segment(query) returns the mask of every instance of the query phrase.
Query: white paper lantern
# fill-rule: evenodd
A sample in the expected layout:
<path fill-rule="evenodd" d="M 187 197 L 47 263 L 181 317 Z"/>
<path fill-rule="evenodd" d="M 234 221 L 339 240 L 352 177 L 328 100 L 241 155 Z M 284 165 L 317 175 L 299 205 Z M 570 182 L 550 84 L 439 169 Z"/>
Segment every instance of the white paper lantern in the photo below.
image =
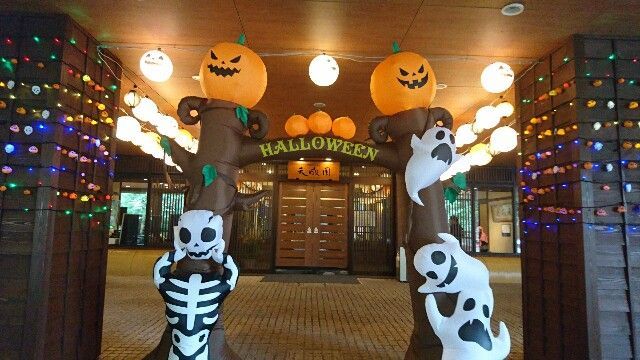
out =
<path fill-rule="evenodd" d="M 160 50 L 150 50 L 143 54 L 139 61 L 141 71 L 145 77 L 154 82 L 163 82 L 169 79 L 173 71 L 173 65 L 168 55 Z"/>
<path fill-rule="evenodd" d="M 167 115 L 163 115 L 163 118 L 157 126 L 157 130 L 159 134 L 166 136 L 173 139 L 177 136 L 179 129 L 177 121 L 172 117 Z"/>
<path fill-rule="evenodd" d="M 316 85 L 321 86 L 329 86 L 333 84 L 337 79 L 339 74 L 339 67 L 337 63 L 333 57 L 324 54 L 316 56 L 310 63 L 309 68 L 309 77 Z"/>
<path fill-rule="evenodd" d="M 178 133 L 175 138 L 176 143 L 180 146 L 184 148 L 187 148 L 191 143 L 193 139 L 193 138 L 190 133 L 186 130 L 182 129 L 178 131 Z"/>
<path fill-rule="evenodd" d="M 494 106 L 488 105 L 489 106 L 484 106 L 479 109 L 476 113 L 475 121 L 480 128 L 485 129 L 490 129 L 496 126 L 500 122 L 501 118 L 499 113 Z"/>
<path fill-rule="evenodd" d="M 125 104 L 132 108 L 137 106 L 140 103 L 141 99 L 140 95 L 138 93 L 134 88 L 125 94 L 124 99 Z"/>
<path fill-rule="evenodd" d="M 133 115 L 141 121 L 145 122 L 149 122 L 155 120 L 153 119 L 158 113 L 158 107 L 150 98 L 146 97 L 141 99 L 138 105 L 132 109 Z"/>
<path fill-rule="evenodd" d="M 477 139 L 477 135 L 473 131 L 471 124 L 462 124 L 457 130 L 455 136 L 456 143 L 456 147 L 461 147 L 465 145 L 473 143 Z"/>
<path fill-rule="evenodd" d="M 116 138 L 125 141 L 131 141 L 136 137 L 140 135 L 141 129 L 140 123 L 134 118 L 130 116 L 121 116 L 117 119 L 116 128 Z"/>
<path fill-rule="evenodd" d="M 488 144 L 480 143 L 475 145 L 474 145 L 466 156 L 468 156 L 470 164 L 474 166 L 483 166 L 487 164 L 492 160 L 492 156 L 489 152 Z"/>
<path fill-rule="evenodd" d="M 496 107 L 497 112 L 503 117 L 508 117 L 512 115 L 514 111 L 514 108 L 512 104 L 507 101 L 504 101 L 499 104 Z"/>
<path fill-rule="evenodd" d="M 514 72 L 508 64 L 501 62 L 496 62 L 487 66 L 483 71 L 481 75 L 481 86 L 487 91 L 493 93 L 501 93 L 508 89 L 513 84 L 514 78 Z"/>
<path fill-rule="evenodd" d="M 516 148 L 518 143 L 517 138 L 518 132 L 509 126 L 504 126 L 498 128 L 493 131 L 490 137 L 490 149 L 492 152 L 496 152 L 500 153 L 504 152 L 508 152 Z"/>

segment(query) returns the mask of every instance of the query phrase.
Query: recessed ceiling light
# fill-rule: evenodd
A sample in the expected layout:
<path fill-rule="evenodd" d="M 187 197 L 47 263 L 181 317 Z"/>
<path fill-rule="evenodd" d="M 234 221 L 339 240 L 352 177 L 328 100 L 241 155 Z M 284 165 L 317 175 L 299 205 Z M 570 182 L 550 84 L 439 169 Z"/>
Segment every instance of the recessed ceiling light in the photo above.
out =
<path fill-rule="evenodd" d="M 436 89 L 440 90 L 445 89 L 449 86 L 448 85 L 444 83 L 439 83 L 436 85 Z"/>
<path fill-rule="evenodd" d="M 512 3 L 510 3 L 502 7 L 501 12 L 503 15 L 508 16 L 514 16 L 519 15 L 523 12 L 525 8 L 524 4 L 516 2 Z"/>
<path fill-rule="evenodd" d="M 315 108 L 319 108 L 318 109 L 326 107 L 326 104 L 321 102 L 317 102 L 313 104 Z"/>
<path fill-rule="evenodd" d="M 200 80 L 200 76 L 198 75 L 193 75 L 191 78 L 196 81 L 199 81 Z"/>

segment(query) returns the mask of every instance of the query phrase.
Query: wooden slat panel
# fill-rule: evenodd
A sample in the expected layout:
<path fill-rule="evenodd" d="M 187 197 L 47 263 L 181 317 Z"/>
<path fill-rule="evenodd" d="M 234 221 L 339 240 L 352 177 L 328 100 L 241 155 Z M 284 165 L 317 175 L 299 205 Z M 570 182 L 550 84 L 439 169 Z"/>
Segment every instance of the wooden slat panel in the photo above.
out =
<path fill-rule="evenodd" d="M 322 241 L 322 239 L 319 243 L 319 249 L 338 250 L 346 250 L 347 246 L 346 242 L 340 241 Z"/>
<path fill-rule="evenodd" d="M 305 266 L 305 259 L 303 258 L 299 259 L 293 258 L 278 258 L 277 266 L 292 267 L 298 267 Z"/>
<path fill-rule="evenodd" d="M 304 259 L 305 257 L 305 250 L 287 250 L 281 249 L 279 255 L 282 258 L 300 258 Z"/>

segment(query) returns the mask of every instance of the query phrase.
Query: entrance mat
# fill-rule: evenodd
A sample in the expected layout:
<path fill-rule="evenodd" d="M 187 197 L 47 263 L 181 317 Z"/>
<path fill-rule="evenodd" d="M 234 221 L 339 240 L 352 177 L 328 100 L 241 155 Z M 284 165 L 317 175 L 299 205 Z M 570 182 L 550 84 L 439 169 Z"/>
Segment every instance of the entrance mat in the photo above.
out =
<path fill-rule="evenodd" d="M 356 276 L 343 275 L 327 275 L 305 274 L 266 274 L 261 281 L 262 282 L 296 283 L 323 283 L 346 284 L 361 284 Z"/>

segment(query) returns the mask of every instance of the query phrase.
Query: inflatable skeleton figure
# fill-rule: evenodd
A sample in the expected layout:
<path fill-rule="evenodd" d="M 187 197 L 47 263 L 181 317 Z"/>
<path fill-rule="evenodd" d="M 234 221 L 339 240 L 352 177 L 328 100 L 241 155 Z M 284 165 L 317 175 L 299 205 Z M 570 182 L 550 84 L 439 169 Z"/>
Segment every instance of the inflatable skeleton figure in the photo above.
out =
<path fill-rule="evenodd" d="M 222 222 L 219 216 L 209 211 L 191 211 L 182 215 L 177 231 L 183 237 L 181 240 L 175 239 L 176 250 L 167 252 L 156 261 L 153 272 L 154 282 L 166 304 L 165 315 L 171 329 L 172 346 L 169 352 L 168 360 L 207 360 L 209 355 L 208 342 L 209 336 L 218 318 L 219 307 L 227 296 L 235 287 L 238 276 L 238 269 L 231 256 L 223 253 L 224 243 L 221 238 L 222 230 Z M 171 266 L 192 252 L 200 259 L 220 259 L 225 272 L 195 273 L 171 272 Z M 185 243 L 187 231 L 191 234 L 191 240 Z M 200 218 L 197 222 L 194 217 Z"/>
<path fill-rule="evenodd" d="M 420 139 L 414 134 L 411 139 L 411 147 L 413 150 L 413 154 L 407 163 L 405 170 L 405 181 L 406 189 L 411 199 L 419 205 L 424 206 L 418 194 L 420 190 L 424 189 L 439 180 L 440 176 L 453 165 L 452 164 L 459 159 L 460 155 L 455 153 L 456 149 L 455 144 L 455 138 L 452 132 L 448 129 L 444 127 L 434 127 L 425 131 Z"/>
<path fill-rule="evenodd" d="M 492 291 L 489 285 L 489 272 L 482 262 L 468 255 L 462 250 L 458 241 L 453 235 L 439 232 L 438 236 L 444 242 L 425 245 L 417 251 L 414 257 L 414 268 L 427 279 L 426 283 L 418 288 L 418 292 L 428 294 L 425 301 L 426 313 L 434 332 L 441 340 L 443 347 L 443 360 L 495 360 L 504 359 L 510 352 L 510 340 L 508 331 L 504 323 L 500 322 L 500 332 L 497 338 L 493 336 L 490 327 L 490 318 L 493 312 L 494 301 Z M 442 316 L 433 293 L 441 293 L 458 294 L 455 312 L 449 317 Z"/>
<path fill-rule="evenodd" d="M 488 271 L 482 262 L 470 256 L 462 250 L 458 241 L 453 235 L 446 233 L 439 233 L 438 237 L 444 241 L 443 243 L 436 243 L 425 245 L 417 251 L 414 257 L 414 266 L 419 273 L 427 278 L 426 283 L 418 288 L 418 292 L 425 293 L 434 293 L 438 292 L 455 293 L 474 287 L 489 288 L 489 275 Z"/>
<path fill-rule="evenodd" d="M 494 304 L 492 291 L 489 287 L 483 290 L 463 291 L 459 293 L 456 308 L 451 317 L 443 317 L 439 311 L 435 297 L 431 294 L 427 295 L 425 303 L 426 310 L 429 321 L 434 331 L 441 341 L 443 346 L 442 360 L 501 360 L 506 358 L 510 351 L 510 339 L 508 330 L 503 322 L 499 322 L 499 335 L 495 338 L 490 327 L 490 318 L 492 314 Z"/>

